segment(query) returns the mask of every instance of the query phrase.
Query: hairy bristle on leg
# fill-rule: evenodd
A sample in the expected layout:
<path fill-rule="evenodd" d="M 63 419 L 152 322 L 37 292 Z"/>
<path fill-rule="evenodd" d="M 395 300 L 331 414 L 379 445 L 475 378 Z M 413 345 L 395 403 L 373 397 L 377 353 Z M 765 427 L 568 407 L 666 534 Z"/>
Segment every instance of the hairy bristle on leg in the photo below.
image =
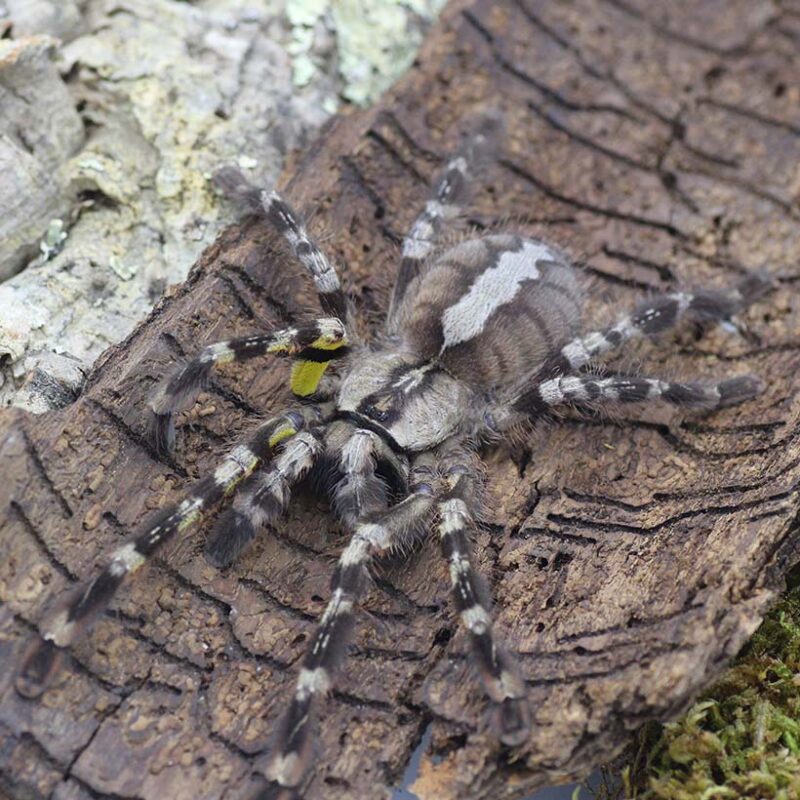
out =
<path fill-rule="evenodd" d="M 295 394 L 306 397 L 314 392 L 328 362 L 348 354 L 347 341 L 343 324 L 337 318 L 322 318 L 305 324 L 266 334 L 258 334 L 215 343 L 207 346 L 196 356 L 173 372 L 169 378 L 160 384 L 150 398 L 149 438 L 158 452 L 169 452 L 174 448 L 175 436 L 173 418 L 174 414 L 191 406 L 200 390 L 207 385 L 212 368 L 219 365 L 266 355 L 296 357 L 300 364 L 314 361 L 322 366 L 315 374 L 313 383 L 306 380 Z"/>
<path fill-rule="evenodd" d="M 97 617 L 108 605 L 124 581 L 137 571 L 170 540 L 194 524 L 242 480 L 255 470 L 264 459 L 268 458 L 276 444 L 321 418 L 319 409 L 310 406 L 301 410 L 279 415 L 258 428 L 247 444 L 238 445 L 221 461 L 211 476 L 199 481 L 190 488 L 183 500 L 168 506 L 144 522 L 129 540 L 112 551 L 101 571 L 75 589 L 69 597 L 41 627 L 41 638 L 35 641 L 22 661 L 16 679 L 16 689 L 25 696 L 32 697 L 42 693 L 55 673 L 54 665 L 59 651 L 71 645 L 88 631 Z"/>
<path fill-rule="evenodd" d="M 331 598 L 320 620 L 317 630 L 305 655 L 292 698 L 279 726 L 269 762 L 268 776 L 275 785 L 268 791 L 275 791 L 277 787 L 296 787 L 301 783 L 309 767 L 319 703 L 333 685 L 335 674 L 343 661 L 354 623 L 355 606 L 360 602 L 370 583 L 369 566 L 373 558 L 402 547 L 405 535 L 423 522 L 433 507 L 432 489 L 427 481 L 428 469 L 424 468 L 417 472 L 408 497 L 371 521 L 362 521 L 355 528 L 352 538 L 340 557 L 331 581 Z"/>
<path fill-rule="evenodd" d="M 564 345 L 537 371 L 541 377 L 553 377 L 559 374 L 567 374 L 587 365 L 594 359 L 610 353 L 632 339 L 660 334 L 687 318 L 705 322 L 726 320 L 760 298 L 772 285 L 771 280 L 763 273 L 754 272 L 747 275 L 737 287 L 725 290 L 699 290 L 658 295 L 642 302 L 631 312 L 620 317 L 615 324 L 608 328 L 583 334 Z"/>
<path fill-rule="evenodd" d="M 490 120 L 482 120 L 481 129 L 477 130 L 462 151 L 448 160 L 437 181 L 431 197 L 413 223 L 403 242 L 401 260 L 387 316 L 387 327 L 390 333 L 394 333 L 397 311 L 405 299 L 411 284 L 420 274 L 426 262 L 437 247 L 443 226 L 460 215 L 468 200 L 470 181 L 484 164 L 495 142 L 498 126 L 486 123 Z"/>
<path fill-rule="evenodd" d="M 516 663 L 494 635 L 491 617 L 491 602 L 488 586 L 473 564 L 471 556 L 470 537 L 475 527 L 475 519 L 469 504 L 475 500 L 474 482 L 467 471 L 455 478 L 452 488 L 443 500 L 437 503 L 438 520 L 436 528 L 443 554 L 448 562 L 454 601 L 461 622 L 469 635 L 473 662 L 485 692 L 492 704 L 494 725 L 502 742 L 510 746 L 520 745 L 526 739 L 530 729 L 530 715 L 527 699 L 527 690 Z"/>
<path fill-rule="evenodd" d="M 350 310 L 336 269 L 309 234 L 300 217 L 287 201 L 278 192 L 261 191 L 250 184 L 241 172 L 233 167 L 228 166 L 218 170 L 213 179 L 218 188 L 246 211 L 252 213 L 260 210 L 273 227 L 290 246 L 295 257 L 312 278 L 316 286 L 321 307 L 326 312 L 349 324 Z"/>
<path fill-rule="evenodd" d="M 376 476 L 377 454 L 382 447 L 378 435 L 368 430 L 358 429 L 349 438 L 341 450 L 340 467 L 343 477 L 334 492 L 334 503 L 337 515 L 351 529 L 368 514 L 372 514 L 384 509 L 387 503 L 386 485 Z"/>
<path fill-rule="evenodd" d="M 307 431 L 298 434 L 286 441 L 270 468 L 252 475 L 239 490 L 231 507 L 223 512 L 216 522 L 208 540 L 205 551 L 207 560 L 216 567 L 225 567 L 233 563 L 255 536 L 257 531 L 276 519 L 288 506 L 292 486 L 300 480 L 312 466 L 321 448 L 321 443 L 314 433 Z"/>
<path fill-rule="evenodd" d="M 712 409 L 740 403 L 753 398 L 763 391 L 764 383 L 755 375 L 744 375 L 714 383 L 665 381 L 660 379 L 641 376 L 624 376 L 602 377 L 590 375 L 572 375 L 554 378 L 540 383 L 513 403 L 514 411 L 535 415 L 555 406 L 567 404 L 590 405 L 663 402 L 680 407 L 703 409 Z"/>

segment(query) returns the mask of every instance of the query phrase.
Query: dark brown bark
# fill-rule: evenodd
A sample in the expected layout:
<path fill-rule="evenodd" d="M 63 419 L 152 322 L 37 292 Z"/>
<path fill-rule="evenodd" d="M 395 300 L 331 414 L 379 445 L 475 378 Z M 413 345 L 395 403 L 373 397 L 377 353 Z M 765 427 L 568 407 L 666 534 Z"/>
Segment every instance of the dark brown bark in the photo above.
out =
<path fill-rule="evenodd" d="M 659 4 L 636 0 L 522 0 L 452 5 L 409 74 L 374 110 L 340 117 L 297 166 L 286 191 L 317 210 L 312 228 L 331 232 L 327 245 L 340 263 L 362 313 L 375 325 L 386 305 L 397 258 L 396 241 L 426 197 L 426 184 L 475 112 L 490 105 L 505 113 L 507 134 L 498 163 L 482 178 L 472 216 L 486 226 L 514 218 L 513 228 L 563 245 L 596 276 L 587 319 L 673 284 L 730 286 L 745 268 L 766 268 L 780 280 L 777 290 L 742 317 L 744 332 L 686 330 L 633 354 L 644 372 L 663 375 L 720 377 L 752 371 L 767 379 L 768 391 L 756 401 L 697 419 L 657 410 L 604 422 L 566 420 L 514 454 L 489 453 L 489 518 L 475 545 L 496 597 L 498 629 L 519 657 L 530 687 L 535 724 L 528 745 L 510 755 L 485 731 L 483 702 L 452 624 L 445 567 L 431 541 L 403 567 L 384 571 L 358 627 L 355 650 L 323 721 L 323 750 L 308 798 L 386 798 L 430 720 L 433 744 L 415 788 L 421 798 L 516 798 L 546 783 L 581 775 L 619 750 L 642 722 L 674 716 L 721 671 L 757 625 L 795 559 L 800 470 L 797 377 L 799 324 L 797 211 L 800 122 L 797 88 L 800 5 L 792 1 L 712 0 Z M 175 461 L 158 460 L 143 439 L 142 400 L 173 359 L 205 342 L 279 324 L 306 303 L 264 227 L 253 222 L 228 230 L 132 336 L 103 356 L 78 402 L 41 418 L 8 411 L 0 416 L 2 470 L 0 736 L 1 785 L 10 796 L 240 798 L 282 706 L 345 538 L 316 499 L 300 496 L 289 516 L 225 574 L 206 566 L 200 550 L 204 527 L 129 586 L 71 659 L 56 686 L 35 703 L 18 698 L 10 684 L 13 660 L 47 605 L 141 519 L 207 471 L 257 415 L 289 404 L 285 364 L 262 363 L 225 371 L 181 425 Z"/>

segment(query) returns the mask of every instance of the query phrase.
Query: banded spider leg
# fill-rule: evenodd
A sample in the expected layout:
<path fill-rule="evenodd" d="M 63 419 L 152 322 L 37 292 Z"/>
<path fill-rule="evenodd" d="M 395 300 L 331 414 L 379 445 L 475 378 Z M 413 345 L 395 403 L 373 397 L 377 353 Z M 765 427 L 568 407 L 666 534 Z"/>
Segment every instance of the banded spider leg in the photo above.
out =
<path fill-rule="evenodd" d="M 304 428 L 312 428 L 326 419 L 331 408 L 311 405 L 278 416 L 261 425 L 248 443 L 234 448 L 210 476 L 193 485 L 184 499 L 145 521 L 127 543 L 113 550 L 101 571 L 82 585 L 44 624 L 41 638 L 35 640 L 23 658 L 15 681 L 19 693 L 32 698 L 42 692 L 54 675 L 61 652 L 85 634 L 99 614 L 107 607 L 121 585 L 177 534 L 185 531 L 282 447 L 272 469 L 246 483 L 247 491 L 210 539 L 209 558 L 219 564 L 230 562 L 252 537 L 254 529 L 272 519 L 287 503 L 289 487 L 309 470 L 321 445 L 312 430 L 299 434 Z M 290 386 L 298 397 L 313 396 L 330 361 L 347 353 L 348 342 L 344 320 L 348 315 L 347 304 L 335 269 L 307 233 L 294 211 L 275 193 L 260 192 L 249 186 L 235 170 L 221 171 L 217 181 L 245 205 L 260 209 L 291 246 L 295 256 L 314 279 L 322 307 L 340 316 L 324 318 L 281 331 L 254 335 L 209 345 L 185 365 L 176 369 L 156 390 L 149 401 L 150 417 L 149 431 L 157 451 L 170 450 L 174 444 L 173 413 L 189 405 L 215 365 L 270 354 L 294 357 Z M 283 440 L 298 436 L 297 442 L 287 446 Z"/>
<path fill-rule="evenodd" d="M 108 606 L 123 583 L 143 566 L 177 535 L 184 533 L 264 462 L 284 443 L 307 428 L 312 428 L 324 420 L 325 414 L 320 407 L 308 406 L 273 417 L 261 425 L 246 443 L 233 448 L 210 475 L 194 484 L 181 501 L 171 504 L 146 520 L 126 543 L 111 551 L 102 570 L 77 587 L 71 594 L 40 627 L 42 635 L 34 640 L 22 660 L 16 678 L 16 689 L 25 697 L 35 697 L 41 694 L 55 675 L 62 653 L 87 633 L 96 619 Z M 282 462 L 279 454 L 275 469 L 279 469 Z"/>
<path fill-rule="evenodd" d="M 443 450 L 422 454 L 413 461 L 408 496 L 387 510 L 363 515 L 354 523 L 352 538 L 340 557 L 331 582 L 331 597 L 302 663 L 293 696 L 278 729 L 267 772 L 271 782 L 258 796 L 256 800 L 288 800 L 296 797 L 309 767 L 320 700 L 328 693 L 343 662 L 354 623 L 354 608 L 363 598 L 370 583 L 369 568 L 372 561 L 395 550 L 404 551 L 436 514 L 435 530 L 449 568 L 455 606 L 470 639 L 473 661 L 485 692 L 494 709 L 494 717 L 501 740 L 508 745 L 520 744 L 527 735 L 530 723 L 525 686 L 515 662 L 494 636 L 490 615 L 491 603 L 486 584 L 473 565 L 469 537 L 476 524 L 477 484 L 475 465 L 463 452 Z M 348 492 L 347 507 L 351 511 L 353 477 L 364 489 L 376 480 L 374 469 L 366 466 L 368 458 L 347 456 L 341 460 L 348 479 L 339 483 L 336 492 Z M 345 449 L 370 450 L 377 443 L 369 431 L 355 430 Z"/>
<path fill-rule="evenodd" d="M 529 385 L 508 402 L 496 404 L 487 411 L 485 420 L 489 431 L 495 433 L 504 431 L 529 418 L 535 418 L 554 406 L 565 405 L 647 403 L 660 400 L 679 407 L 709 409 L 740 403 L 759 395 L 765 388 L 761 379 L 753 375 L 736 376 L 714 383 L 669 381 L 645 376 L 600 376 L 582 373 L 582 369 L 599 358 L 610 355 L 632 339 L 657 336 L 688 318 L 704 322 L 718 322 L 726 320 L 752 303 L 768 291 L 771 285 L 767 275 L 751 272 L 735 288 L 726 290 L 699 290 L 658 295 L 637 305 L 632 312 L 622 315 L 612 326 L 580 335 L 570 341 L 538 368 Z"/>

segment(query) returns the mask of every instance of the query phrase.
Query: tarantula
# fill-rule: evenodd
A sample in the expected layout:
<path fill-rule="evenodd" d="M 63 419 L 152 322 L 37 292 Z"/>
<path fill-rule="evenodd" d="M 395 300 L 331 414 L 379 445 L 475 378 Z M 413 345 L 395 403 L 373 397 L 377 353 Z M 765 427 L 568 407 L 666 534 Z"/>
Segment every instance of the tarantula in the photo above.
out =
<path fill-rule="evenodd" d="M 248 441 L 233 448 L 211 475 L 195 484 L 182 500 L 145 521 L 129 541 L 111 552 L 105 566 L 49 618 L 21 664 L 15 686 L 26 697 L 40 694 L 55 671 L 59 653 L 83 635 L 123 582 L 167 542 L 190 526 L 241 484 L 229 508 L 220 515 L 205 547 L 209 560 L 219 567 L 231 564 L 257 533 L 287 508 L 292 487 L 305 476 L 317 476 L 342 524 L 353 534 L 332 576 L 331 597 L 304 658 L 288 708 L 275 737 L 264 798 L 297 796 L 308 772 L 318 708 L 344 658 L 357 605 L 370 585 L 370 562 L 394 551 L 406 552 L 431 523 L 449 567 L 454 603 L 471 642 L 472 657 L 502 741 L 511 746 L 524 742 L 530 723 L 524 679 L 492 628 L 488 587 L 474 567 L 469 540 L 479 518 L 480 479 L 478 444 L 494 442 L 542 419 L 559 406 L 593 407 L 662 401 L 678 406 L 710 409 L 747 400 L 763 390 L 759 378 L 747 374 L 709 385 L 588 371 L 594 361 L 633 340 L 661 333 L 686 317 L 704 321 L 725 320 L 761 295 L 770 285 L 763 275 L 749 273 L 735 289 L 668 293 L 650 298 L 606 328 L 580 334 L 583 295 L 576 272 L 563 253 L 543 242 L 516 235 L 496 233 L 444 246 L 444 223 L 461 214 L 471 177 L 491 146 L 486 134 L 479 134 L 446 166 L 433 194 L 406 237 L 383 336 L 371 343 L 358 342 L 350 308 L 336 271 L 288 204 L 278 194 L 254 189 L 233 169 L 222 170 L 217 182 L 251 211 L 263 213 L 313 279 L 325 317 L 295 327 L 208 345 L 160 385 L 149 401 L 151 437 L 161 451 L 174 447 L 174 413 L 190 407 L 215 365 L 271 354 L 292 358 L 291 389 L 304 403 L 261 424 Z M 339 377 L 324 374 L 331 363 L 339 367 Z"/>

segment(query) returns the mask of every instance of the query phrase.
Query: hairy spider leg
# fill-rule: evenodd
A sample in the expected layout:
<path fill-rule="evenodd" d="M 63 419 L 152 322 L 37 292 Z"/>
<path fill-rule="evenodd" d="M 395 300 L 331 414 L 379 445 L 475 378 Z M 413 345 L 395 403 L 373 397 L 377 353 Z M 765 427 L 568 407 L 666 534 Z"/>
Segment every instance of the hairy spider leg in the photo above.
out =
<path fill-rule="evenodd" d="M 401 260 L 387 317 L 387 325 L 391 333 L 395 322 L 396 311 L 403 301 L 411 283 L 422 271 L 424 264 L 436 247 L 438 238 L 444 223 L 459 216 L 467 194 L 467 178 L 469 167 L 466 157 L 459 156 L 448 162 L 437 184 L 431 199 L 427 201 L 422 212 L 416 218 L 403 241 Z"/>
<path fill-rule="evenodd" d="M 346 527 L 352 531 L 366 515 L 372 515 L 385 511 L 388 502 L 386 485 L 376 476 L 377 457 L 388 449 L 378 435 L 366 429 L 356 429 L 348 438 L 340 450 L 339 467 L 343 476 L 334 489 L 333 494 L 335 511 Z"/>
<path fill-rule="evenodd" d="M 221 168 L 214 176 L 214 181 L 221 190 L 240 206 L 252 213 L 261 212 L 289 245 L 295 257 L 312 278 L 316 287 L 320 304 L 325 313 L 338 318 L 350 326 L 348 303 L 336 269 L 309 234 L 300 217 L 287 201 L 277 191 L 263 191 L 249 183 L 242 173 L 234 167 Z"/>
<path fill-rule="evenodd" d="M 687 318 L 703 321 L 722 321 L 742 310 L 764 294 L 772 286 L 769 277 L 761 273 L 749 273 L 736 288 L 724 290 L 703 289 L 692 292 L 679 292 L 657 295 L 640 303 L 633 311 L 620 317 L 615 324 L 610 327 L 582 335 L 573 339 L 547 360 L 536 372 L 540 377 L 553 377 L 560 374 L 566 375 L 583 367 L 599 356 L 609 354 L 631 339 L 660 334 Z"/>
<path fill-rule="evenodd" d="M 315 393 L 325 370 L 331 361 L 347 354 L 348 346 L 344 324 L 338 318 L 322 318 L 305 324 L 269 333 L 252 335 L 211 344 L 202 349 L 199 354 L 177 369 L 159 385 L 149 400 L 149 439 L 160 453 L 172 451 L 175 441 L 174 414 L 191 406 L 200 390 L 207 385 L 211 371 L 215 366 L 266 355 L 294 357 L 290 381 L 292 392 L 299 397 L 309 397 Z"/>
<path fill-rule="evenodd" d="M 232 505 L 219 516 L 207 541 L 205 550 L 208 561 L 218 568 L 226 567 L 235 561 L 260 530 L 273 521 L 287 509 L 290 499 L 291 489 L 312 467 L 322 448 L 321 441 L 313 431 L 305 431 L 297 434 L 287 441 L 268 469 L 257 472 L 246 480 L 237 492 Z"/>
<path fill-rule="evenodd" d="M 195 483 L 180 502 L 168 506 L 144 522 L 127 542 L 111 551 L 103 568 L 94 576 L 79 586 L 47 621 L 21 662 L 15 684 L 20 694 L 27 697 L 36 697 L 44 691 L 54 675 L 62 652 L 88 632 L 96 618 L 109 604 L 117 591 L 126 579 L 137 571 L 177 534 L 182 533 L 204 516 L 208 510 L 232 491 L 238 483 L 253 472 L 280 444 L 306 427 L 322 421 L 323 413 L 318 407 L 310 406 L 280 414 L 261 425 L 247 443 L 234 447 L 219 464 L 212 475 Z"/>
<path fill-rule="evenodd" d="M 408 538 L 419 528 L 433 508 L 434 501 L 429 453 L 419 457 L 411 471 L 410 495 L 369 522 L 362 519 L 356 527 L 349 543 L 340 557 L 331 582 L 331 597 L 304 658 L 290 704 L 279 726 L 268 769 L 269 785 L 256 796 L 260 800 L 292 796 L 294 788 L 301 783 L 309 767 L 319 703 L 332 687 L 335 673 L 343 662 L 354 623 L 355 607 L 362 599 L 370 583 L 369 566 L 373 558 L 407 547 Z"/>
<path fill-rule="evenodd" d="M 400 265 L 394 287 L 387 317 L 387 331 L 392 334 L 396 333 L 399 324 L 398 313 L 408 294 L 414 294 L 411 285 L 422 273 L 426 263 L 437 246 L 445 223 L 459 217 L 469 198 L 470 180 L 485 160 L 494 140 L 490 131 L 475 134 L 462 152 L 449 160 L 439 177 L 431 197 L 413 223 L 403 241 Z"/>
<path fill-rule="evenodd" d="M 516 663 L 494 635 L 491 617 L 491 599 L 489 587 L 472 562 L 470 539 L 476 528 L 476 498 L 478 494 L 474 472 L 468 466 L 456 463 L 449 471 L 450 488 L 436 506 L 438 520 L 436 527 L 443 555 L 448 561 L 454 604 L 462 624 L 468 633 L 472 652 L 472 659 L 485 692 L 492 704 L 496 729 L 502 742 L 510 746 L 520 745 L 526 739 L 530 729 L 530 714 L 527 699 L 527 688 Z"/>
<path fill-rule="evenodd" d="M 764 389 L 764 382 L 755 375 L 747 374 L 713 383 L 667 381 L 644 376 L 623 376 L 601 377 L 589 375 L 560 376 L 541 382 L 512 404 L 513 411 L 536 417 L 551 407 L 566 404 L 588 405 L 665 402 L 678 407 L 712 409 L 740 403 L 758 396 Z"/>

